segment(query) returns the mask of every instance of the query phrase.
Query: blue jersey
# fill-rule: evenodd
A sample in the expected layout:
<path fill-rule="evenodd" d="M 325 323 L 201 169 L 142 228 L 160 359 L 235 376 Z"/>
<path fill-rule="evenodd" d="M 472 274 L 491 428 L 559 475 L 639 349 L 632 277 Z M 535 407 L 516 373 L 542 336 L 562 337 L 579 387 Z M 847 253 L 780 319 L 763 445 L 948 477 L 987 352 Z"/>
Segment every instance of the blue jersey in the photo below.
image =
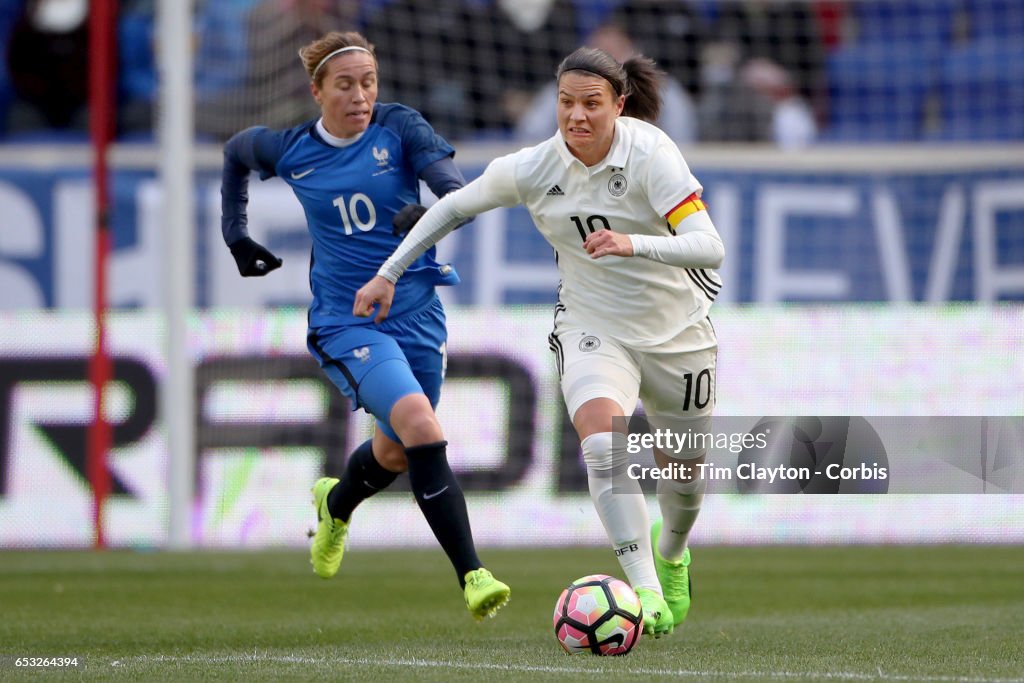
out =
<path fill-rule="evenodd" d="M 340 325 L 372 325 L 373 319 L 352 316 L 355 292 L 376 274 L 378 269 L 402 239 L 392 234 L 392 218 L 404 205 L 420 203 L 419 178 L 425 168 L 454 154 L 453 148 L 414 110 L 399 104 L 376 104 L 369 127 L 356 142 L 344 147 L 334 147 L 321 138 L 313 121 L 281 131 L 256 126 L 238 134 L 225 146 L 225 204 L 224 238 L 229 242 L 246 235 L 244 210 L 245 186 L 238 193 L 239 171 L 257 170 L 262 180 L 277 175 L 290 185 L 303 208 L 313 243 L 310 270 L 310 284 L 313 297 L 309 313 L 309 326 Z M 453 268 L 437 264 L 433 247 L 413 264 L 397 285 L 391 317 L 423 310 L 435 297 L 434 286 L 456 284 L 459 279 Z M 230 206 L 234 200 L 242 202 L 240 218 Z"/>

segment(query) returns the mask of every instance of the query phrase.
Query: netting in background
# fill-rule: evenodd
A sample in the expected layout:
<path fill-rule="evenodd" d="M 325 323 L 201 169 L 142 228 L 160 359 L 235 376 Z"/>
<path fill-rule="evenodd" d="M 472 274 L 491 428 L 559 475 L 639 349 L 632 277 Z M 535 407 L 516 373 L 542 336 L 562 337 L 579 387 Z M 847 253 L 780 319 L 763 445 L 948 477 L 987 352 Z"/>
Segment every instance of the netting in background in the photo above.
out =
<path fill-rule="evenodd" d="M 456 141 L 504 139 L 537 140 L 552 132 L 552 75 L 560 59 L 583 41 L 603 47 L 621 58 L 636 50 L 655 58 L 667 73 L 663 94 L 668 106 L 663 126 L 682 142 L 767 142 L 790 148 L 817 142 L 900 142 L 1024 140 L 1024 3 L 1010 0 L 466 0 L 198 0 L 195 10 L 197 125 L 200 136 L 217 140 L 254 123 L 284 127 L 316 115 L 296 50 L 328 29 L 361 29 L 377 47 L 381 70 L 381 101 L 397 100 L 421 110 L 440 132 Z M 153 0 L 127 0 L 121 4 L 122 132 L 144 131 L 152 119 L 141 114 L 153 100 L 157 83 L 151 53 Z"/>
<path fill-rule="evenodd" d="M 329 31 L 356 27 L 358 5 L 352 2 L 253 2 L 249 0 L 218 1 L 205 2 L 196 13 L 197 36 L 196 113 L 197 129 L 203 134 L 224 138 L 245 127 L 256 124 L 279 128 L 291 126 L 314 117 L 319 111 L 309 91 L 309 81 L 297 53 L 299 48 Z"/>
<path fill-rule="evenodd" d="M 637 49 L 655 58 L 667 73 L 665 96 L 670 105 L 665 123 L 689 142 L 770 142 L 793 147 L 816 140 L 863 141 L 975 140 L 1024 138 L 1024 5 L 1006 0 L 864 0 L 852 2 L 604 1 L 497 2 L 402 0 L 368 3 L 235 1 L 202 3 L 197 12 L 197 120 L 200 131 L 218 138 L 255 123 L 284 127 L 316 114 L 296 52 L 298 46 L 332 28 L 359 28 L 377 45 L 382 77 L 381 100 L 398 100 L 422 111 L 440 132 L 456 140 L 502 138 L 541 139 L 551 132 L 552 124 L 529 114 L 553 107 L 551 77 L 560 59 L 582 41 L 600 45 L 622 58 Z"/>

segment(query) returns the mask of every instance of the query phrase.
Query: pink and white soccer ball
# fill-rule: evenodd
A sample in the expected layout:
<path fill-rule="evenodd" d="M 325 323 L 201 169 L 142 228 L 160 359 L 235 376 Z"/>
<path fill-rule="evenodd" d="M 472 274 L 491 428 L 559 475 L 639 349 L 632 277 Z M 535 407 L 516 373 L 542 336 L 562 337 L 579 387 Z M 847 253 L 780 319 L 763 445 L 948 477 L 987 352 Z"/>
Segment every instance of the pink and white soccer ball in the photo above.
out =
<path fill-rule="evenodd" d="M 642 609 L 639 599 L 631 587 L 622 580 L 603 574 L 583 576 L 572 583 L 560 594 L 555 606 L 553 621 L 556 638 L 567 653 L 587 652 L 598 655 L 624 655 L 631 651 L 639 640 L 642 632 Z"/>

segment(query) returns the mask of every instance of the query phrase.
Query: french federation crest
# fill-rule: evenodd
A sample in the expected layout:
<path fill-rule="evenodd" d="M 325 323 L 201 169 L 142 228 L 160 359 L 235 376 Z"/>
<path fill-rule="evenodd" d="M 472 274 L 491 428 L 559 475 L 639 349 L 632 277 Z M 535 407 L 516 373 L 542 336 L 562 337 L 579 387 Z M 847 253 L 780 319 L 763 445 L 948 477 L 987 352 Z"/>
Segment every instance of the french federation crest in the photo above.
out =
<path fill-rule="evenodd" d="M 616 173 L 609 178 L 608 186 L 608 190 L 611 195 L 615 197 L 621 197 L 626 193 L 627 187 L 627 181 L 624 175 L 620 173 Z"/>
<path fill-rule="evenodd" d="M 373 156 L 377 162 L 377 165 L 381 167 L 385 167 L 389 166 L 389 159 L 390 155 L 388 148 L 379 149 L 375 145 L 372 149 Z"/>

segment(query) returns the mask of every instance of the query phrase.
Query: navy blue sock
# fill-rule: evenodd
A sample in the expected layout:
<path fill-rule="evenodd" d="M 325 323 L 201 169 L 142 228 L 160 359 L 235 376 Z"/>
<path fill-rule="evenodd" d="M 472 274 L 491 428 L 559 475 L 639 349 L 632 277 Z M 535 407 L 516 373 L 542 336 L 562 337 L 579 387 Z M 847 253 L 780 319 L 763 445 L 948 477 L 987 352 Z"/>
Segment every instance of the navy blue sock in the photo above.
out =
<path fill-rule="evenodd" d="M 327 505 L 332 517 L 348 522 L 354 509 L 364 500 L 384 489 L 394 481 L 398 474 L 387 470 L 378 463 L 372 452 L 372 440 L 367 440 L 355 449 L 348 459 L 345 472 L 338 483 L 328 494 Z"/>
<path fill-rule="evenodd" d="M 409 467 L 408 471 L 413 494 L 424 516 L 455 569 L 460 585 L 464 587 L 464 574 L 482 566 L 475 551 L 465 499 L 462 490 L 448 464 L 446 454 L 446 441 L 406 448 Z"/>

